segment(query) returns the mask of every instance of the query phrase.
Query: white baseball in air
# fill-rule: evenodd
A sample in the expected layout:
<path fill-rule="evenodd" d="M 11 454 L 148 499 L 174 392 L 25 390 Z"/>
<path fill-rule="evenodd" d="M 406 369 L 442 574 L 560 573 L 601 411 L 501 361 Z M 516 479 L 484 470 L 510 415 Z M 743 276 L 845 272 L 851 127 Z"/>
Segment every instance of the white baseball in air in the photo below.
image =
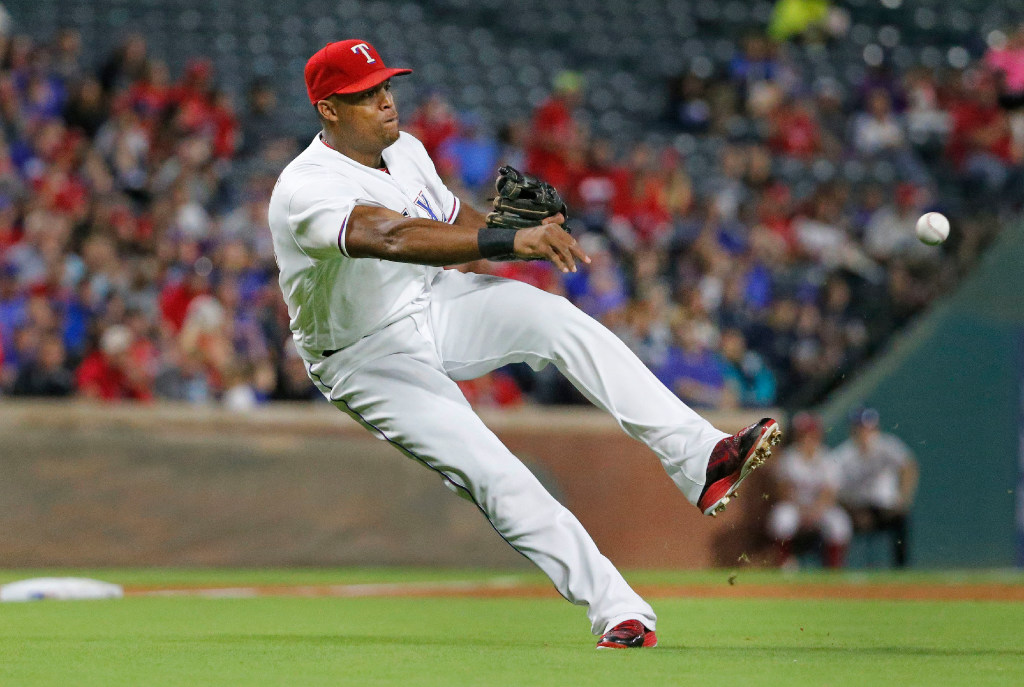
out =
<path fill-rule="evenodd" d="M 919 218 L 916 225 L 916 235 L 921 242 L 932 246 L 940 244 L 948 238 L 950 227 L 949 221 L 943 214 L 936 212 L 929 212 Z"/>

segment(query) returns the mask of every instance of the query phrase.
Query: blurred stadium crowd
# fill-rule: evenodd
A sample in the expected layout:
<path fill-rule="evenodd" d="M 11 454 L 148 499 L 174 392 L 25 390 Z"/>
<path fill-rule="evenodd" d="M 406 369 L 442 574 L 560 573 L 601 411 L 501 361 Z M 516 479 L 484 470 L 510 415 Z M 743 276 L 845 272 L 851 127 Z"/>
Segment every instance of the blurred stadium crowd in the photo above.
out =
<path fill-rule="evenodd" d="M 544 102 L 505 113 L 496 127 L 473 111 L 458 112 L 440 84 L 398 104 L 405 128 L 422 140 L 453 191 L 485 208 L 496 167 L 507 162 L 548 179 L 567 196 L 574 227 L 594 264 L 566 277 L 542 263 L 475 263 L 465 268 L 521 279 L 565 296 L 616 332 L 679 396 L 695 407 L 803 406 L 822 397 L 941 292 L 946 292 L 971 266 L 999 223 L 1021 207 L 1024 124 L 1024 28 L 990 34 L 987 49 L 945 65 L 900 67 L 865 47 L 863 78 L 858 82 L 809 75 L 794 63 L 792 46 L 828 46 L 846 40 L 842 15 L 786 19 L 733 39 L 731 59 L 697 61 L 665 85 L 663 116 L 645 124 L 661 138 L 626 141 L 588 127 L 586 94 L 604 89 L 573 70 L 558 73 Z M 253 80 L 241 104 L 220 88 L 214 63 L 197 54 L 178 75 L 150 54 L 145 36 L 129 34 L 113 54 L 90 54 L 74 28 L 39 38 L 8 30 L 0 43 L 0 394 L 15 396 L 82 396 L 106 399 L 171 399 L 244 408 L 266 401 L 319 399 L 292 347 L 266 222 L 266 207 L 277 173 L 316 132 L 310 111 L 308 138 L 298 139 L 270 81 Z M 477 406 L 582 401 L 559 375 L 511 367 L 462 386 Z M 940 249 L 925 247 L 914 239 L 913 222 L 927 209 L 940 209 L 954 219 L 954 238 Z"/>

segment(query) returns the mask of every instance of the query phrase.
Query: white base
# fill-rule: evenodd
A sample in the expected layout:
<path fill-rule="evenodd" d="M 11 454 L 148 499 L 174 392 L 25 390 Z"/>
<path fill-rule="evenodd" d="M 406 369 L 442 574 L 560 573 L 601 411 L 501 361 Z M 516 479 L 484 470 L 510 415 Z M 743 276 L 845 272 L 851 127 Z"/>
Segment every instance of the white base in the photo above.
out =
<path fill-rule="evenodd" d="M 119 585 L 86 578 L 66 578 L 44 577 L 23 580 L 0 586 L 0 602 L 21 602 L 51 599 L 56 600 L 81 600 L 123 598 L 123 588 Z"/>

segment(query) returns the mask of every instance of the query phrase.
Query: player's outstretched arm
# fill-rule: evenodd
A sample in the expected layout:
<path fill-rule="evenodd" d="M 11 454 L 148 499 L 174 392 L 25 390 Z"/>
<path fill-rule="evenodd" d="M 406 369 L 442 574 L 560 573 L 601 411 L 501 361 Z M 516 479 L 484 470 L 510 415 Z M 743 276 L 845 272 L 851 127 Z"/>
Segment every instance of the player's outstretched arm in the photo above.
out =
<path fill-rule="evenodd" d="M 353 258 L 376 258 L 394 261 L 440 266 L 469 262 L 482 258 L 479 245 L 484 216 L 464 204 L 454 225 L 427 219 L 407 217 L 389 209 L 373 206 L 356 206 L 350 215 L 344 240 L 346 252 Z M 576 260 L 590 262 L 589 258 L 572 237 L 560 228 L 561 214 L 545 219 L 540 225 L 515 232 L 513 248 L 516 256 L 523 259 L 539 258 L 549 260 L 563 272 L 576 271 Z"/>
<path fill-rule="evenodd" d="M 589 263 L 590 259 L 574 239 L 562 229 L 561 225 L 566 219 L 561 213 L 542 219 L 538 226 L 519 230 L 515 237 L 515 255 L 522 259 L 542 259 L 550 261 L 563 272 L 576 271 L 576 260 Z M 464 202 L 460 206 L 460 210 L 454 222 L 456 225 L 479 228 L 486 224 L 487 216 Z M 560 236 L 556 229 L 562 233 Z"/>

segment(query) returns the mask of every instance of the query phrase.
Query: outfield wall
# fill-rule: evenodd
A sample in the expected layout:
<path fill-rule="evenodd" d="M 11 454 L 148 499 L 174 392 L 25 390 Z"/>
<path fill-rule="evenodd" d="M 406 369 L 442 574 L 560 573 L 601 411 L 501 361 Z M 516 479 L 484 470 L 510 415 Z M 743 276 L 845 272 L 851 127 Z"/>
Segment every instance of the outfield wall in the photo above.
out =
<path fill-rule="evenodd" d="M 476 508 L 444 487 L 439 477 L 375 438 L 329 404 L 273 405 L 242 415 L 218 408 L 163 404 L 142 406 L 71 403 L 15 403 L 0 401 L 0 559 L 5 567 L 359 565 L 527 566 L 496 534 Z M 693 568 L 732 564 L 758 544 L 765 501 L 754 478 L 747 494 L 716 521 L 704 517 L 679 494 L 649 449 L 624 435 L 609 417 L 595 409 L 540 409 L 481 415 L 497 434 L 581 520 L 607 555 L 620 566 Z M 733 432 L 756 418 L 749 413 L 715 416 L 716 425 Z"/>

